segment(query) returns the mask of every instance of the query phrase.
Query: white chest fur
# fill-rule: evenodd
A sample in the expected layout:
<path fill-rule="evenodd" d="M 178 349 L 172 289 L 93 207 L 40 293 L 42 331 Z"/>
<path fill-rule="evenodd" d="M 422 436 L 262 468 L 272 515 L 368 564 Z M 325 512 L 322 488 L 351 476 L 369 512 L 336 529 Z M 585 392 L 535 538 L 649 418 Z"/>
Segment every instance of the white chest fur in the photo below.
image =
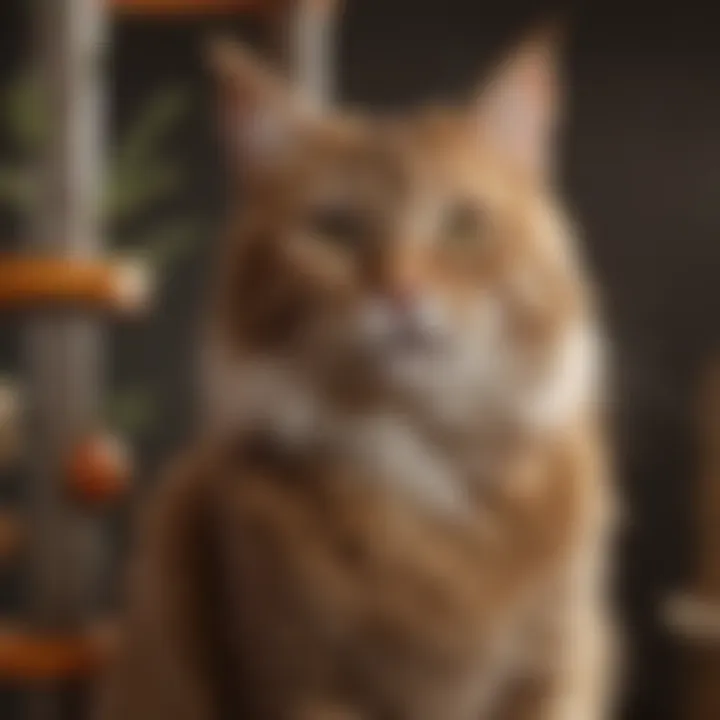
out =
<path fill-rule="evenodd" d="M 288 360 L 249 357 L 231 359 L 216 350 L 204 358 L 204 396 L 207 412 L 206 422 L 220 428 L 262 428 L 277 435 L 290 446 L 321 444 L 340 454 L 360 472 L 355 474 L 393 493 L 400 493 L 436 512 L 462 514 L 468 506 L 467 492 L 471 481 L 486 468 L 488 457 L 481 444 L 473 449 L 474 457 L 461 456 L 457 449 L 450 451 L 429 437 L 416 417 L 380 411 L 358 415 L 339 412 L 324 400 L 325 395 Z M 495 357 L 492 372 L 476 359 L 471 373 L 435 372 L 432 377 L 456 379 L 455 384 L 423 382 L 420 390 L 430 396 L 435 413 L 456 396 L 463 412 L 451 413 L 453 426 L 461 431 L 484 423 L 492 425 L 497 417 L 509 417 L 534 432 L 552 432 L 555 427 L 571 421 L 576 411 L 586 403 L 596 382 L 598 341 L 590 329 L 581 326 L 568 333 L 564 342 L 557 347 L 557 358 L 539 381 L 525 382 L 525 367 L 515 367 L 513 352 L 504 356 L 501 343 L 496 342 L 494 352 L 474 352 L 474 357 Z M 433 420 L 442 422 L 443 414 Z"/>
<path fill-rule="evenodd" d="M 218 355 L 206 360 L 204 393 L 207 404 L 207 422 L 219 428 L 261 427 L 276 435 L 289 446 L 317 444 L 332 448 L 358 471 L 354 475 L 394 493 L 401 493 L 430 510 L 442 513 L 462 514 L 467 506 L 464 478 L 458 463 L 434 446 L 410 420 L 391 413 L 376 413 L 356 415 L 334 411 L 323 402 L 321 393 L 315 391 L 308 381 L 298 377 L 289 364 L 264 360 L 230 362 Z"/>
<path fill-rule="evenodd" d="M 459 516 L 468 508 L 467 485 L 461 462 L 450 457 L 435 446 L 416 428 L 402 418 L 388 414 L 370 416 L 339 423 L 334 432 L 345 453 L 360 466 L 364 478 L 371 482 L 376 482 L 390 491 L 401 493 L 432 511 Z"/>

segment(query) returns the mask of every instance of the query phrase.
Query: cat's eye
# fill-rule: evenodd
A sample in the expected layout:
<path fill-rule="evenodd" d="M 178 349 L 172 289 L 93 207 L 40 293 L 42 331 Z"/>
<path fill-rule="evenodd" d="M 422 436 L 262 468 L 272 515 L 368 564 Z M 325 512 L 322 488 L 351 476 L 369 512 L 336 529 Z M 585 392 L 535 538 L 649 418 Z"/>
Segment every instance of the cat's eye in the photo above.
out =
<path fill-rule="evenodd" d="M 441 233 L 444 242 L 448 244 L 462 246 L 476 243 L 482 239 L 485 233 L 483 211 L 470 201 L 461 201 L 449 206 L 445 211 L 442 218 Z"/>
<path fill-rule="evenodd" d="M 362 242 L 368 235 L 370 228 L 370 222 L 364 213 L 352 207 L 341 205 L 328 205 L 316 208 L 311 212 L 308 221 L 308 229 L 315 235 L 325 240 L 341 245 L 353 246 Z"/>

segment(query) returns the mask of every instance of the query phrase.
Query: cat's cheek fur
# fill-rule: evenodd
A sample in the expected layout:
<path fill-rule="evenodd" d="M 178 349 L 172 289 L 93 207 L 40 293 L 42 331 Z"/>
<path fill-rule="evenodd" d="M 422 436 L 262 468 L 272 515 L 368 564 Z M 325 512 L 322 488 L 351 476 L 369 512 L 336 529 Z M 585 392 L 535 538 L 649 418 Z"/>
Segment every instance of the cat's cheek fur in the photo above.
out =
<path fill-rule="evenodd" d="M 562 338 L 555 351 L 550 370 L 535 392 L 529 394 L 528 398 L 518 398 L 518 408 L 524 408 L 524 421 L 533 428 L 542 429 L 551 429 L 566 423 L 575 415 L 597 399 L 597 390 L 601 383 L 603 350 L 600 338 L 591 326 L 581 323 L 565 330 Z"/>
<path fill-rule="evenodd" d="M 537 358 L 510 330 L 507 316 L 500 297 L 486 296 L 478 300 L 462 327 L 442 326 L 443 352 L 434 355 L 421 353 L 399 357 L 386 357 L 385 365 L 392 383 L 425 405 L 427 413 L 445 425 L 462 427 L 474 422 L 482 424 L 500 419 L 514 423 L 534 432 L 552 431 L 568 422 L 593 400 L 602 381 L 602 346 L 597 330 L 583 317 L 570 322 Z"/>

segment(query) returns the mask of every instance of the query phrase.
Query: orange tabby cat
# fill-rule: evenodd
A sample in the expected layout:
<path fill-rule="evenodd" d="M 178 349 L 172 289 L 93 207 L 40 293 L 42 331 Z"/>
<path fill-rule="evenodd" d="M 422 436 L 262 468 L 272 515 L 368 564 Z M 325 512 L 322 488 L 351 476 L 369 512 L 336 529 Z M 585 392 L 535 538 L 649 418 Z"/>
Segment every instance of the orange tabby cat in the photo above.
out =
<path fill-rule="evenodd" d="M 223 126 L 243 203 L 230 225 L 204 345 L 207 410 L 203 438 L 161 485 L 137 550 L 124 641 L 103 701 L 105 720 L 193 720 L 221 718 L 264 720 L 600 720 L 609 713 L 608 642 L 603 573 L 610 507 L 598 402 L 598 340 L 590 292 L 572 245 L 572 234 L 553 195 L 552 164 L 559 88 L 553 34 L 537 32 L 512 53 L 470 107 L 379 118 L 321 113 L 240 49 L 221 43 L 211 53 L 222 102 Z"/>

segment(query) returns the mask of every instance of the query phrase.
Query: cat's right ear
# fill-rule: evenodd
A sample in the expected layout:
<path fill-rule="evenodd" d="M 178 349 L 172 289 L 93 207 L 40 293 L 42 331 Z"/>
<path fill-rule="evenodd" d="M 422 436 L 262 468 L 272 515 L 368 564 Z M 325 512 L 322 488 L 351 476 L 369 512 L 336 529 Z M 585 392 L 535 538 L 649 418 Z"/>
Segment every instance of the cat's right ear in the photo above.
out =
<path fill-rule="evenodd" d="M 244 47 L 228 39 L 216 39 L 207 46 L 207 64 L 215 82 L 218 123 L 222 141 L 229 152 L 235 170 L 243 175 L 271 167 L 280 159 L 297 139 L 307 111 L 301 98 L 288 83 Z"/>

